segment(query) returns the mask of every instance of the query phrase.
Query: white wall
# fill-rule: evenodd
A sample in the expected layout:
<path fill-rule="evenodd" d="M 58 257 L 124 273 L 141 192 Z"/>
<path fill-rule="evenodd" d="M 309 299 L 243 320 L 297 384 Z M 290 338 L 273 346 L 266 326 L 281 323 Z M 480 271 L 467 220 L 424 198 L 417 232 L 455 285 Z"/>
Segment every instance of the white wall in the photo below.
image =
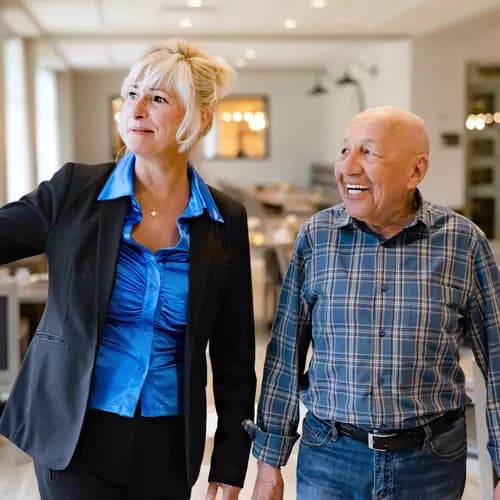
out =
<path fill-rule="evenodd" d="M 476 21 L 470 21 L 434 35 L 419 38 L 414 41 L 413 73 L 414 77 L 413 94 L 413 108 L 428 124 L 431 140 L 431 164 L 427 176 L 422 185 L 423 195 L 432 201 L 457 208 L 465 206 L 465 186 L 466 180 L 465 147 L 466 93 L 466 66 L 468 62 L 500 63 L 500 29 L 500 14 L 491 14 Z M 444 132 L 460 133 L 460 146 L 448 147 L 441 144 L 440 136 Z"/>
<path fill-rule="evenodd" d="M 1 15 L 2 11 L 0 6 L 0 206 L 4 204 L 6 200 L 6 152 L 5 123 L 5 106 L 4 97 L 5 93 L 4 88 L 4 29 Z"/>
<path fill-rule="evenodd" d="M 248 185 L 261 182 L 286 181 L 299 185 L 308 185 L 310 177 L 310 164 L 318 157 L 321 146 L 321 119 L 323 112 L 321 101 L 308 95 L 314 81 L 314 71 L 241 71 L 233 94 L 250 94 L 267 96 L 269 100 L 269 123 L 270 154 L 269 158 L 257 161 L 240 159 L 234 161 L 228 160 L 220 161 L 206 161 L 202 166 L 202 171 L 211 182 L 215 183 L 218 178 L 241 185 Z"/>
<path fill-rule="evenodd" d="M 346 67 L 352 77 L 359 81 L 364 93 L 366 108 L 385 105 L 411 108 L 411 44 L 409 40 L 399 40 L 397 41 L 373 43 L 370 49 L 359 54 L 359 63 L 354 62 Z M 331 93 L 327 96 L 320 98 L 324 100 L 325 125 L 323 131 L 323 147 L 322 156 L 318 160 L 329 164 L 338 157 L 338 148 L 342 138 L 345 126 L 352 117 L 359 112 L 359 103 L 354 86 L 339 87 L 332 85 L 334 81 L 343 74 L 344 70 L 333 63 L 328 69 L 332 81 L 330 87 Z M 367 69 L 372 66 L 376 67 L 376 75 L 372 75 Z"/>
<path fill-rule="evenodd" d="M 6 129 L 7 177 L 7 201 L 16 200 L 31 189 L 33 184 L 32 174 L 32 152 L 29 134 L 29 118 L 26 61 L 26 55 L 25 44 L 21 38 L 15 37 L 10 37 L 5 40 L 5 94 L 6 98 L 5 107 L 5 115 L 8 119 L 8 125 Z"/>

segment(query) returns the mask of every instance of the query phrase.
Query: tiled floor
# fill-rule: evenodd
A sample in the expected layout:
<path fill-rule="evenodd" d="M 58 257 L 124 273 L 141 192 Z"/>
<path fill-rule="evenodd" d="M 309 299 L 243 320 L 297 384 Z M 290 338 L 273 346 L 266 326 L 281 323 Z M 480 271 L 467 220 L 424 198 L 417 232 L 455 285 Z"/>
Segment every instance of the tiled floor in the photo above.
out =
<path fill-rule="evenodd" d="M 39 500 L 30 458 L 24 454 L 0 437 L 0 500 Z M 255 258 L 253 264 L 255 305 L 257 324 L 257 374 L 260 380 L 268 335 L 262 318 L 263 304 L 262 284 L 263 276 L 262 262 Z M 205 457 L 199 479 L 193 489 L 192 500 L 203 500 L 205 496 L 212 440 L 213 431 L 216 422 L 216 418 L 213 406 L 213 401 L 208 390 L 208 403 L 209 411 L 208 436 Z M 477 460 L 469 460 L 466 489 L 464 495 L 464 500 L 478 500 L 480 498 Z M 296 446 L 288 465 L 283 470 L 285 482 L 285 500 L 295 500 L 295 468 L 297 448 Z M 250 500 L 257 467 L 255 460 L 251 457 L 248 472 L 246 485 L 240 496 L 240 500 Z"/>

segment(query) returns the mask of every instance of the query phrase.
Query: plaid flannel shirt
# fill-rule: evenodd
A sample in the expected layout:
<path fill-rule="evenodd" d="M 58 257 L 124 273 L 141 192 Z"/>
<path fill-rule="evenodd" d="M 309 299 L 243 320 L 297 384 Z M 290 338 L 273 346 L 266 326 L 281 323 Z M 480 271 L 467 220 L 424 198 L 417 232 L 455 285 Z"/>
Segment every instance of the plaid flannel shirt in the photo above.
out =
<path fill-rule="evenodd" d="M 489 448 L 496 470 L 500 472 L 500 281 L 498 269 L 484 233 L 470 221 L 448 209 L 423 201 L 417 190 L 418 212 L 399 235 L 385 240 L 348 215 L 343 204 L 318 213 L 305 224 L 299 233 L 283 286 L 267 352 L 257 424 L 246 421 L 245 425 L 254 442 L 253 454 L 258 459 L 275 466 L 284 465 L 298 436 L 299 398 L 318 418 L 348 423 L 367 429 L 402 429 L 423 425 L 440 414 L 471 403 L 465 391 L 465 376 L 459 365 L 459 348 L 467 338 L 487 383 L 487 419 L 489 434 Z M 312 354 L 306 371 L 306 354 L 312 341 Z"/>

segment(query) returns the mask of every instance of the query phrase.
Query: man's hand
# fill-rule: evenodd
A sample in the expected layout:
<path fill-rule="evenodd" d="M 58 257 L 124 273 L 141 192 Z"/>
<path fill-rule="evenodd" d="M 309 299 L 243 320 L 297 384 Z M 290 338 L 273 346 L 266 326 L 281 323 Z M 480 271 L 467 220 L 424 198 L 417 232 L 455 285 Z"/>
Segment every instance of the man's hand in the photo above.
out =
<path fill-rule="evenodd" d="M 500 500 L 500 481 L 498 481 L 496 486 L 494 490 L 493 496 L 493 500 Z"/>
<path fill-rule="evenodd" d="M 280 468 L 275 467 L 259 461 L 258 464 L 258 472 L 251 500 L 283 500 L 284 490 L 284 484 Z"/>
<path fill-rule="evenodd" d="M 235 486 L 222 483 L 214 482 L 210 482 L 209 485 L 206 496 L 206 500 L 215 500 L 217 495 L 218 489 L 222 489 L 223 493 L 222 500 L 236 500 L 238 499 L 241 488 Z"/>

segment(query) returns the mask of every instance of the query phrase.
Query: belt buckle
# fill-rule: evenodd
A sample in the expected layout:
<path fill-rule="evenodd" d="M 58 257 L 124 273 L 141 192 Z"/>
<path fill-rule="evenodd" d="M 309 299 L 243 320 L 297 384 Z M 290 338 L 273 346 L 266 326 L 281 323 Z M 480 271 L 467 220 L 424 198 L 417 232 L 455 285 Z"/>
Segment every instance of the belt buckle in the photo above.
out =
<path fill-rule="evenodd" d="M 373 450 L 376 451 L 388 451 L 384 448 L 380 448 L 376 446 L 375 439 L 378 438 L 384 438 L 393 437 L 397 435 L 396 433 L 382 434 L 384 433 L 374 433 L 368 432 L 368 447 Z"/>

